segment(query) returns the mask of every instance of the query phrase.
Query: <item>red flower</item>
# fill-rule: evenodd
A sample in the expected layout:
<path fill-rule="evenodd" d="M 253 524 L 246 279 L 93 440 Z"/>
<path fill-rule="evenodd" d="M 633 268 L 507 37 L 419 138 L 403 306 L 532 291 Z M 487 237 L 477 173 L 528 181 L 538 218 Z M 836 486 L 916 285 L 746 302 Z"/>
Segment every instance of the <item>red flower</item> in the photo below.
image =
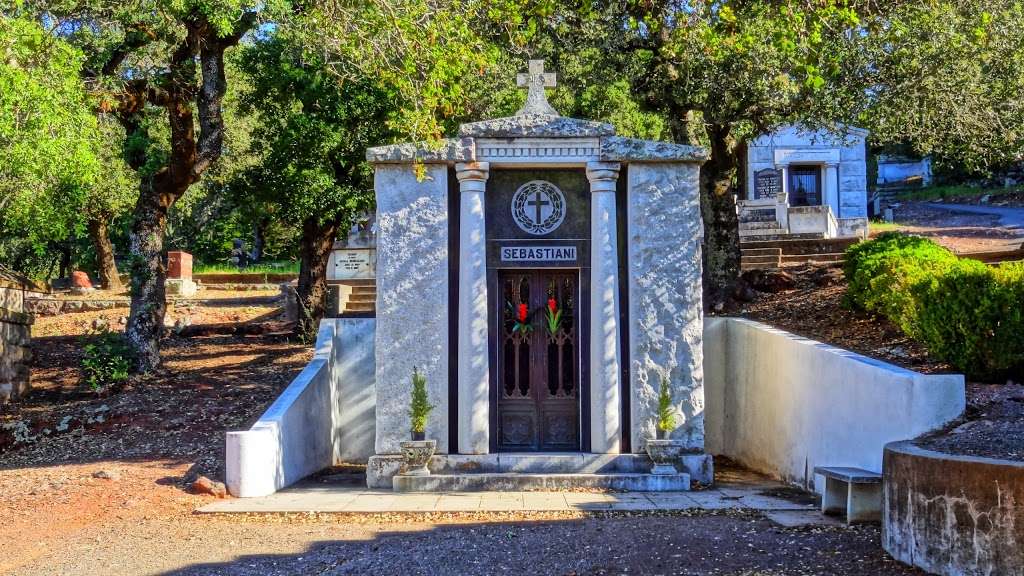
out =
<path fill-rule="evenodd" d="M 527 304 L 521 302 L 518 306 L 518 321 L 524 324 L 527 318 L 528 310 Z"/>
<path fill-rule="evenodd" d="M 553 313 L 557 311 L 557 303 L 555 299 L 553 298 L 549 298 L 547 304 L 549 310 Z"/>

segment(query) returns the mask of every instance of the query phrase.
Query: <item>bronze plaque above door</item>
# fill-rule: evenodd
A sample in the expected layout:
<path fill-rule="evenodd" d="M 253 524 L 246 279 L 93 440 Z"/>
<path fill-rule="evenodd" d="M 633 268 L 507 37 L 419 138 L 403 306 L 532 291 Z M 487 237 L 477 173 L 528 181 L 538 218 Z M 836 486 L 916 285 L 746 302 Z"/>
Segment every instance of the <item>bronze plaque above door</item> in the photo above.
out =
<path fill-rule="evenodd" d="M 579 271 L 569 269 L 502 269 L 497 274 L 498 309 L 496 316 L 500 319 L 497 337 L 497 381 L 491 384 L 497 388 L 491 396 L 497 400 L 497 448 L 501 451 L 580 451 L 580 338 Z"/>

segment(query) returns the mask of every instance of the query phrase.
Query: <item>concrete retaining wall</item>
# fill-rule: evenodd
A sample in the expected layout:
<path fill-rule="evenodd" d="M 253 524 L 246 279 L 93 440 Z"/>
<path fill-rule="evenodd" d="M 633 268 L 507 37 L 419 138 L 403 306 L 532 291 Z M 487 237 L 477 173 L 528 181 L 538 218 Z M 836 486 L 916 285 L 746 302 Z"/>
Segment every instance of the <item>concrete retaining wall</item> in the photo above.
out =
<path fill-rule="evenodd" d="M 321 322 L 313 359 L 249 430 L 228 432 L 226 442 L 226 483 L 231 494 L 240 497 L 253 497 L 269 495 L 315 472 L 342 462 L 365 461 L 374 451 L 374 319 L 326 319 Z"/>
<path fill-rule="evenodd" d="M 911 438 L 940 427 L 959 416 L 965 407 L 964 377 L 957 375 L 924 375 L 744 319 L 706 317 L 704 338 L 707 452 L 724 455 L 760 472 L 821 491 L 823 480 L 812 478 L 814 466 L 850 466 L 881 472 L 883 448 L 889 442 Z"/>
<path fill-rule="evenodd" d="M 894 558 L 936 574 L 947 575 L 1024 575 L 1024 463 L 965 456 L 953 456 L 919 448 L 907 442 L 889 444 L 885 448 L 882 545 Z"/>

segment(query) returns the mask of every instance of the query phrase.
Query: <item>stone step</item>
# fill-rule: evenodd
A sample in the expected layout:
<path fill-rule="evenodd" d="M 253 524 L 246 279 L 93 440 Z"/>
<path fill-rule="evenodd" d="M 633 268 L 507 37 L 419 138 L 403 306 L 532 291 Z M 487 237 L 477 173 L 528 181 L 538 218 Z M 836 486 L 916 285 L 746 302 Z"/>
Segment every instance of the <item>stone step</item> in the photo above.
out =
<path fill-rule="evenodd" d="M 840 262 L 844 261 L 845 255 L 841 253 L 810 254 L 784 255 L 781 258 L 782 263 L 787 264 L 822 262 Z"/>
<path fill-rule="evenodd" d="M 743 252 L 749 249 L 776 248 L 781 249 L 783 254 L 839 253 L 844 251 L 850 246 L 858 242 L 858 238 L 807 239 L 783 238 L 778 240 L 760 240 L 745 242 L 742 248 Z"/>
<path fill-rule="evenodd" d="M 748 221 L 739 223 L 739 229 L 742 231 L 769 229 L 782 229 L 776 220 L 772 220 L 770 221 Z"/>
<path fill-rule="evenodd" d="M 348 296 L 346 302 L 376 302 L 376 296 L 375 292 L 372 293 L 353 293 Z"/>
<path fill-rule="evenodd" d="M 783 251 L 779 248 L 744 248 L 740 249 L 743 257 L 771 256 L 781 256 Z"/>
<path fill-rule="evenodd" d="M 786 233 L 776 234 L 767 233 L 763 234 L 740 234 L 740 243 L 751 242 L 777 241 L 792 240 L 824 240 L 824 233 L 808 233 L 794 234 Z"/>
<path fill-rule="evenodd" d="M 741 258 L 741 262 L 755 264 L 763 264 L 780 263 L 780 255 L 751 256 L 744 255 Z"/>
<path fill-rule="evenodd" d="M 369 312 L 375 310 L 375 302 L 355 302 L 349 301 L 344 304 L 344 312 Z"/>
<path fill-rule="evenodd" d="M 749 241 L 750 239 L 761 240 L 767 238 L 771 238 L 782 237 L 788 235 L 787 231 L 781 228 L 770 228 L 772 229 L 749 230 L 739 230 L 739 236 L 742 242 L 743 240 Z"/>
<path fill-rule="evenodd" d="M 396 475 L 393 479 L 393 489 L 397 492 L 447 492 L 556 490 L 575 489 L 601 489 L 625 491 L 652 492 L 689 491 L 691 486 L 689 473 L 659 475 L 639 473 L 579 474 L 541 473 L 468 473 L 464 474 L 434 474 L 422 476 Z"/>

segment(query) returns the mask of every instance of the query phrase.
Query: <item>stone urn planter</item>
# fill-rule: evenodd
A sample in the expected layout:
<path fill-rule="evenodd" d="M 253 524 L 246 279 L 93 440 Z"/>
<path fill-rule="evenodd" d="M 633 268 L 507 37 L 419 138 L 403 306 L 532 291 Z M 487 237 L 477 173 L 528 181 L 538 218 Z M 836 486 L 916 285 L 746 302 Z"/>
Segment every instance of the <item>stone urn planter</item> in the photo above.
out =
<path fill-rule="evenodd" d="M 675 464 L 680 461 L 680 459 L 684 451 L 684 447 L 680 441 L 660 438 L 658 439 L 649 439 L 646 444 L 646 452 L 655 465 L 652 467 L 651 474 L 659 475 L 678 474 Z"/>
<path fill-rule="evenodd" d="M 436 448 L 436 440 L 413 440 L 400 442 L 400 446 L 405 463 L 405 468 L 402 474 L 413 476 L 426 476 L 430 474 L 427 464 L 434 453 Z"/>

